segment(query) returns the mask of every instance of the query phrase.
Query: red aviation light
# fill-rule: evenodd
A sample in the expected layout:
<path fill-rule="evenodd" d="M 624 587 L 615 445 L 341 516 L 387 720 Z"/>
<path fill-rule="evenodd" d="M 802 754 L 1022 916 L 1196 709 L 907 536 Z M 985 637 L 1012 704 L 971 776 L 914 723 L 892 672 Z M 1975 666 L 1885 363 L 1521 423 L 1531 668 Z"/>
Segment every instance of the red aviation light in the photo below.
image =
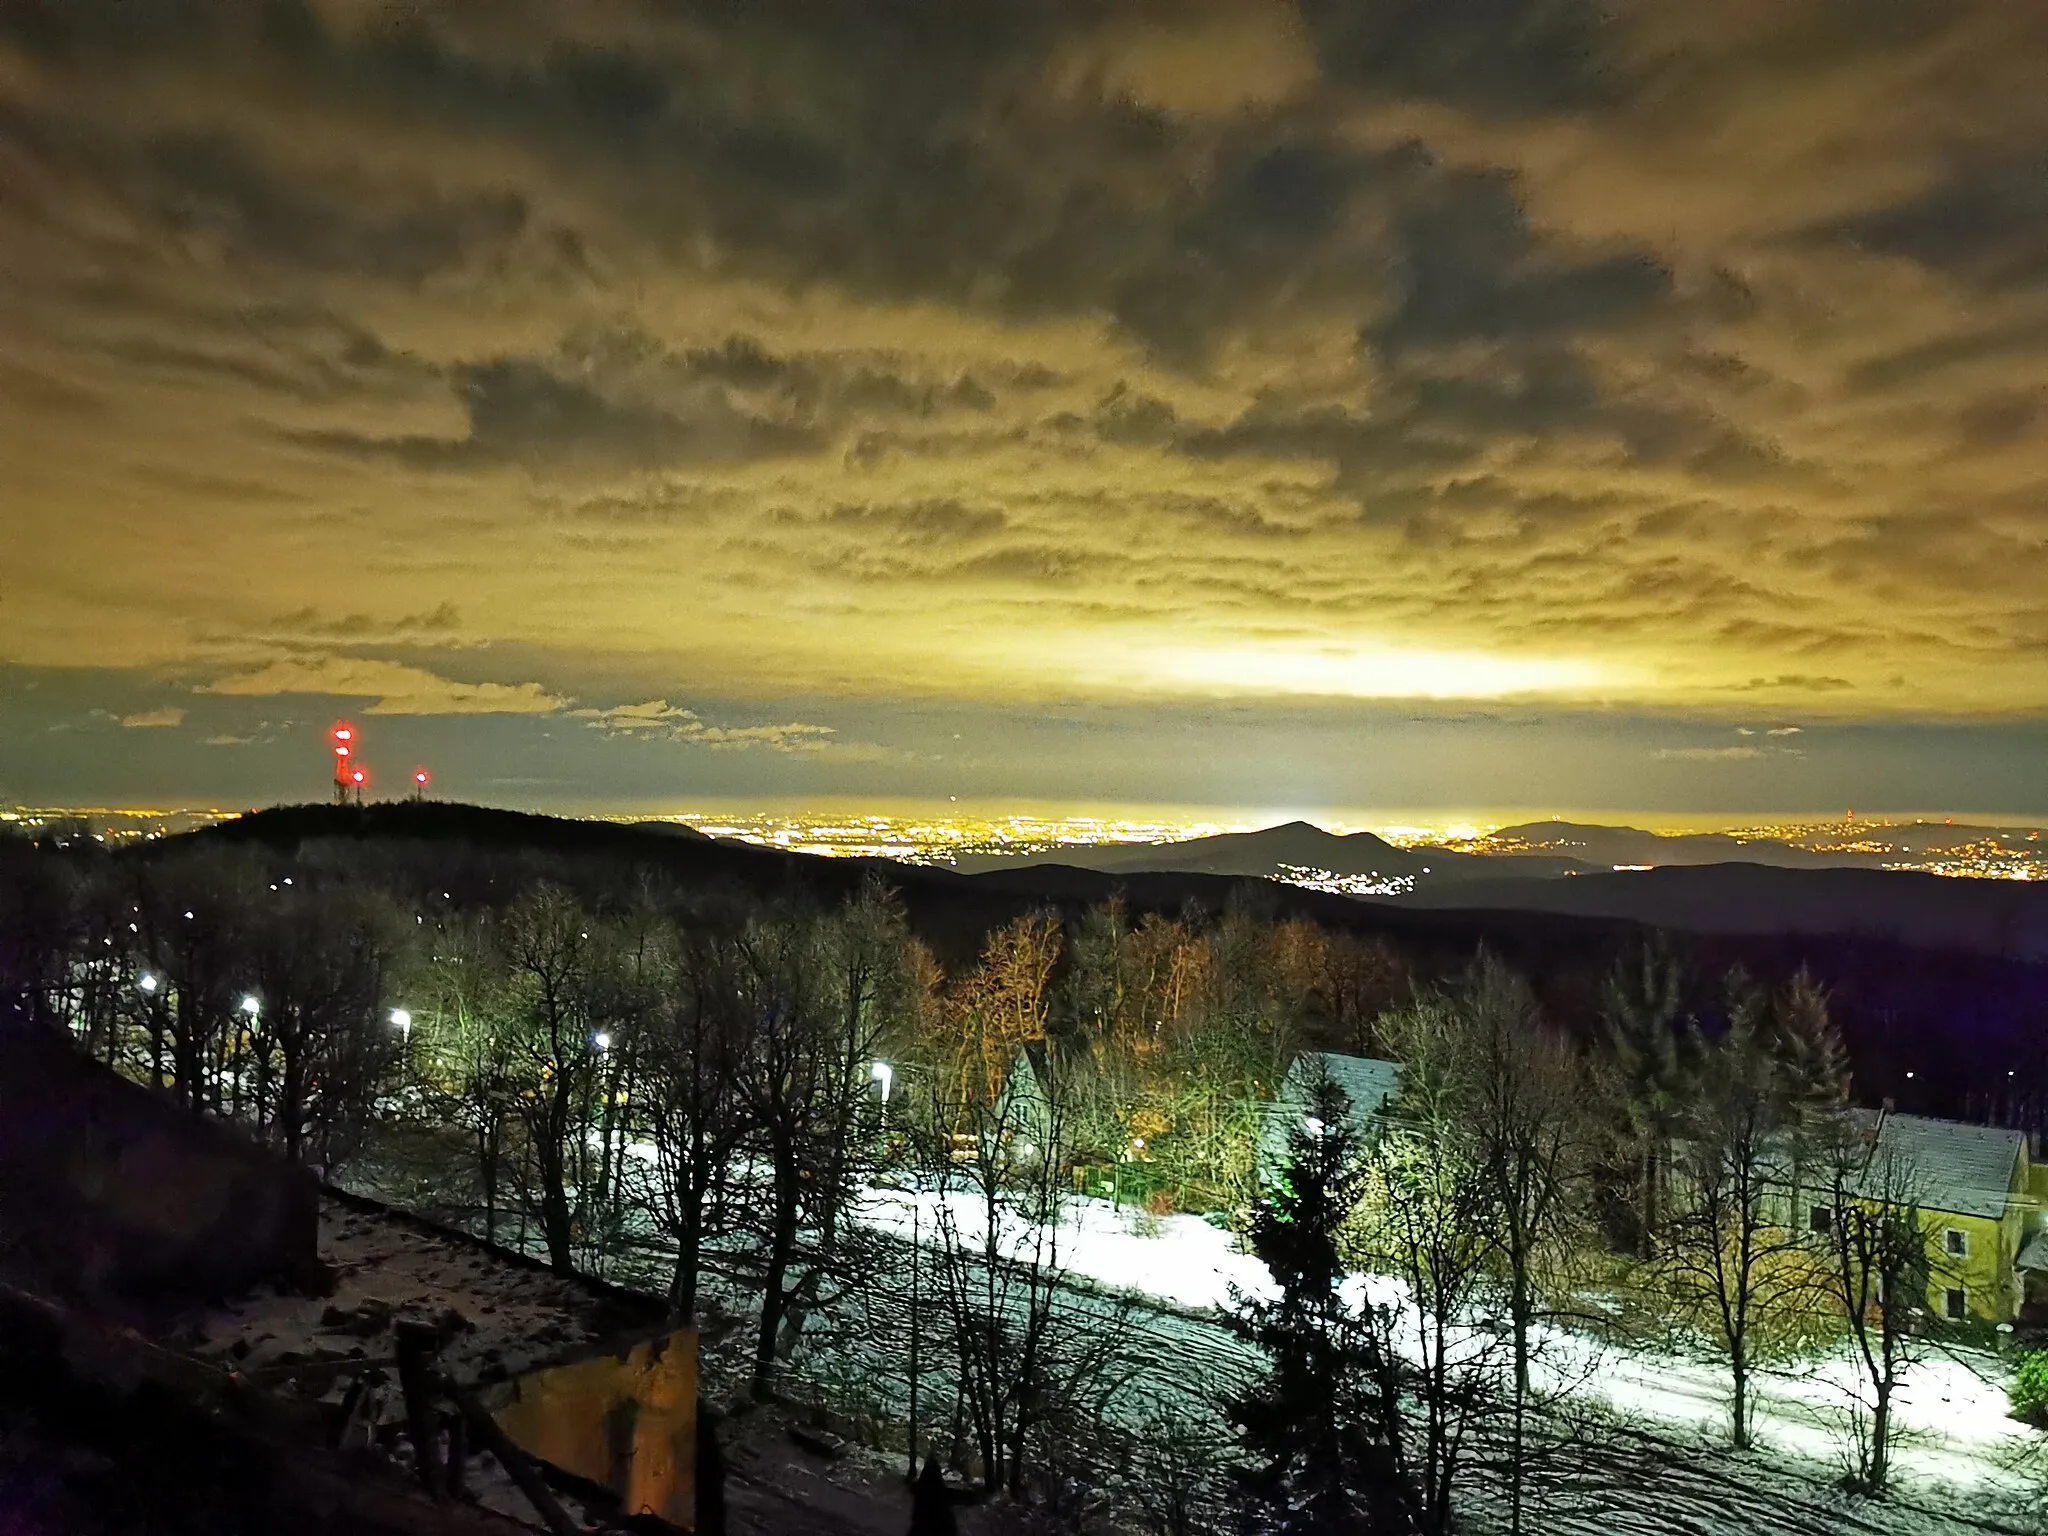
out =
<path fill-rule="evenodd" d="M 339 722 L 331 730 L 331 738 L 338 743 L 343 743 L 351 741 L 354 735 L 352 727 L 347 722 Z"/>
<path fill-rule="evenodd" d="M 350 748 L 346 745 L 337 745 L 334 750 L 337 758 L 347 758 L 350 754 Z"/>
<path fill-rule="evenodd" d="M 366 779 L 366 775 L 363 769 L 357 768 L 352 771 L 350 775 L 351 782 L 359 786 L 363 784 Z"/>
<path fill-rule="evenodd" d="M 420 768 L 415 771 L 413 778 L 416 785 L 422 788 L 426 787 L 430 781 L 430 776 L 427 770 Z"/>

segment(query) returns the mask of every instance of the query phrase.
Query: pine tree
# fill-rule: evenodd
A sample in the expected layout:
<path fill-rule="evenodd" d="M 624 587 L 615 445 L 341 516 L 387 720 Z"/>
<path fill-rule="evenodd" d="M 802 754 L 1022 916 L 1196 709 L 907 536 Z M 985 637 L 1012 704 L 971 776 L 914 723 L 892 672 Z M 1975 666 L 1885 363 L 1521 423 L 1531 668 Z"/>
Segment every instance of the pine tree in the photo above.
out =
<path fill-rule="evenodd" d="M 1303 1121 L 1291 1134 L 1289 1166 L 1256 1213 L 1250 1240 L 1281 1293 L 1271 1302 L 1241 1298 L 1234 1328 L 1268 1357 L 1269 1374 L 1229 1407 L 1229 1415 L 1253 1464 L 1240 1475 L 1239 1495 L 1248 1530 L 1272 1536 L 1373 1536 L 1414 1531 L 1412 1488 L 1402 1458 L 1396 1362 L 1374 1320 L 1355 1311 L 1340 1291 L 1346 1275 L 1337 1235 L 1357 1204 L 1361 1183 L 1358 1140 L 1346 1095 L 1326 1079 L 1314 1087 Z"/>
<path fill-rule="evenodd" d="M 1690 1036 L 1679 1028 L 1682 978 L 1678 963 L 1661 943 L 1646 943 L 1635 963 L 1619 962 L 1606 987 L 1603 1002 L 1611 1046 L 1622 1078 L 1629 1118 L 1640 1158 L 1640 1205 L 1638 1210 L 1643 1254 L 1651 1253 L 1661 1221 L 1661 1198 L 1666 1180 L 1672 1135 L 1694 1071 L 1687 1045 Z"/>
<path fill-rule="evenodd" d="M 1847 1049 L 1830 1014 L 1827 992 L 1803 966 L 1771 1002 L 1773 1044 L 1785 1068 L 1789 1088 L 1801 1109 L 1825 1111 L 1846 1105 L 1851 1087 Z"/>

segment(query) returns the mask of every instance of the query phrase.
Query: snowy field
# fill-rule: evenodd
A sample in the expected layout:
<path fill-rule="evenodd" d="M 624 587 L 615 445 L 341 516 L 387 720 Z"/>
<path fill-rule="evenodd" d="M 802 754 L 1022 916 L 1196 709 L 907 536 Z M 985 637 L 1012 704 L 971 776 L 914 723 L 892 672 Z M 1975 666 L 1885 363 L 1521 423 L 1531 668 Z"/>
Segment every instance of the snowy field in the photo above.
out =
<path fill-rule="evenodd" d="M 2040 1490 L 2048 1490 L 2047 1438 L 2006 1417 L 2005 1368 L 1995 1357 L 1965 1350 L 1935 1357 L 1909 1369 L 1896 1406 L 1894 1494 L 1880 1502 L 1841 1492 L 1851 1361 L 1842 1356 L 1759 1378 L 1754 1402 L 1755 1451 L 1727 1449 L 1725 1375 L 1713 1360 L 1624 1349 L 1558 1330 L 1543 1339 L 1538 1370 L 1560 1398 L 1538 1424 L 1525 1533 L 1547 1536 L 2048 1536 Z M 1234 1290 L 1261 1296 L 1271 1289 L 1264 1265 L 1235 1249 L 1232 1235 L 1188 1214 L 1153 1218 L 1100 1200 L 1072 1200 L 1054 1233 L 1058 1265 L 1073 1282 L 1058 1305 L 1071 1327 L 1118 1336 L 1128 1374 L 1118 1415 L 1134 1424 L 1161 1402 L 1214 1409 L 1262 1364 L 1219 1318 Z M 904 1344 L 912 1325 L 906 1268 L 891 1267 L 809 1317 L 790 1369 L 888 1439 L 900 1436 L 908 1407 Z M 981 1211 L 968 1191 L 873 1189 L 858 1216 L 875 1233 L 932 1249 L 939 1241 L 942 1208 L 967 1246 L 979 1246 Z M 707 1348 L 706 1371 L 735 1385 L 743 1378 L 756 1296 L 717 1271 L 705 1275 L 706 1295 L 742 1325 Z M 652 1229 L 611 1277 L 651 1289 L 666 1289 L 669 1260 Z M 921 1377 L 926 1431 L 952 1406 L 953 1388 L 936 1350 L 927 1350 Z M 1460 1525 L 1477 1534 L 1503 1529 L 1483 1479 L 1475 1479 Z M 1009 1256 L 1024 1257 L 1040 1235 L 1010 1216 L 1000 1233 Z M 919 1329 L 929 1340 L 940 1323 L 928 1270 Z M 1397 1284 L 1377 1277 L 1358 1285 L 1376 1300 L 1399 1303 Z"/>
<path fill-rule="evenodd" d="M 1727 1451 L 1725 1372 L 1711 1359 L 1630 1351 L 1555 1329 L 1539 1342 L 1539 1370 L 1552 1390 L 1603 1415 L 1602 1433 L 1587 1437 L 1559 1428 L 1545 1468 L 1545 1530 L 1619 1536 L 1631 1532 L 1897 1532 L 2032 1531 L 2033 1489 L 2044 1484 L 2039 1433 L 2007 1417 L 2004 1367 L 1995 1357 L 1970 1350 L 1940 1354 L 1908 1368 L 1894 1408 L 1896 1496 L 1880 1503 L 1851 1500 L 1838 1491 L 1856 1364 L 1842 1353 L 1759 1378 L 1753 1417 L 1756 1451 Z M 1163 1304 L 1155 1315 L 1135 1321 L 1161 1374 L 1183 1370 L 1188 1394 L 1208 1399 L 1252 1366 L 1241 1345 L 1213 1317 L 1236 1294 L 1269 1295 L 1270 1277 L 1256 1258 L 1236 1250 L 1232 1235 L 1188 1214 L 1152 1218 L 1096 1199 L 1069 1203 L 1051 1238 L 1060 1268 L 1094 1286 Z M 861 1215 L 876 1230 L 931 1246 L 944 1219 L 972 1246 L 981 1240 L 981 1207 L 967 1192 L 875 1190 Z M 998 1231 L 1010 1257 L 1026 1257 L 1040 1234 L 1012 1219 Z M 1400 1303 L 1398 1283 L 1375 1277 L 1358 1285 L 1377 1302 Z"/>

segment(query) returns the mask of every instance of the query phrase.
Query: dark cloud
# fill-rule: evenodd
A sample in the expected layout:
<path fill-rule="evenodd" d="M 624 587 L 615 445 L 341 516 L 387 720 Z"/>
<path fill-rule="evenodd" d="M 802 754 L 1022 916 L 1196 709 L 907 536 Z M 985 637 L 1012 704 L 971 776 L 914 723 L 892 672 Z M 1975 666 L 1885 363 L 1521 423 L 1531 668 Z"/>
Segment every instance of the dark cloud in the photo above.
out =
<path fill-rule="evenodd" d="M 407 205 L 385 212 L 346 201 L 332 189 L 317 189 L 268 167 L 250 146 L 215 135 L 168 134 L 146 146 L 140 168 L 144 179 L 138 201 L 178 237 L 215 239 L 234 259 L 278 263 L 314 271 L 343 271 L 412 284 L 507 245 L 527 228 L 529 213 L 523 198 L 509 192 L 448 196 L 422 189 Z"/>
<path fill-rule="evenodd" d="M 1366 337 L 1377 351 L 1395 358 L 1412 349 L 1474 341 L 1511 342 L 1575 334 L 1615 326 L 1637 319 L 1672 292 L 1671 274 L 1646 250 L 1629 251 L 1580 262 L 1562 261 L 1534 238 L 1509 176 L 1494 172 L 1464 172 L 1444 177 L 1397 227 L 1395 241 L 1401 295 L 1391 315 L 1367 327 Z"/>
<path fill-rule="evenodd" d="M 972 507 L 951 498 L 895 505 L 841 504 L 830 511 L 823 520 L 829 527 L 857 531 L 870 530 L 899 533 L 919 540 L 958 541 L 984 537 L 1002 531 L 1009 521 L 1004 513 L 995 507 Z"/>
<path fill-rule="evenodd" d="M 1390 0 L 1365 6 L 1341 0 L 1305 0 L 1301 8 L 1324 67 L 1345 82 L 1390 94 L 1434 98 L 1490 116 L 1515 117 L 1554 112 L 1579 112 L 1614 106 L 1626 99 L 1627 87 L 1614 52 L 1609 7 L 1596 0 Z"/>
<path fill-rule="evenodd" d="M 818 433 L 804 425 L 760 419 L 712 399 L 687 416 L 638 402 L 610 398 L 580 381 L 561 377 L 546 364 L 527 358 L 500 358 L 459 368 L 455 384 L 469 420 L 468 436 L 459 440 L 417 436 L 384 439 L 331 431 L 292 434 L 301 444 L 360 456 L 393 458 L 417 468 L 451 470 L 498 463 L 544 464 L 588 460 L 624 465 L 739 462 L 815 452 L 825 445 Z"/>
<path fill-rule="evenodd" d="M 1832 225 L 1824 233 L 1868 250 L 1904 258 L 1969 283 L 1991 289 L 2048 283 L 2048 152 L 1960 167 L 1918 196 Z"/>

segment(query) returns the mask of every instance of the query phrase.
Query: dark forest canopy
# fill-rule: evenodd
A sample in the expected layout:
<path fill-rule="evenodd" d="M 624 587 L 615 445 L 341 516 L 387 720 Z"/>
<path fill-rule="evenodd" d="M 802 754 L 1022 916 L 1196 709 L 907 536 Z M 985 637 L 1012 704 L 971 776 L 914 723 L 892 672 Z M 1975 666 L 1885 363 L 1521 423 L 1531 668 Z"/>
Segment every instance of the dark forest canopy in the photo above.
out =
<path fill-rule="evenodd" d="M 1648 929 L 1627 920 L 1554 912 L 1438 910 L 1359 901 L 1270 882 L 1194 874 L 1106 874 L 1057 865 L 976 875 L 877 860 L 831 859 L 717 841 L 674 826 L 573 820 L 456 804 L 393 802 L 360 807 L 296 806 L 260 811 L 204 831 L 112 853 L 76 844 L 60 853 L 18 845 L 9 852 L 0 912 L 23 911 L 33 927 L 37 888 L 67 870 L 132 863 L 174 866 L 226 848 L 248 849 L 276 868 L 317 865 L 328 879 L 381 887 L 402 903 L 435 897 L 460 909 L 500 905 L 537 878 L 560 883 L 600 908 L 624 903 L 650 884 L 685 900 L 840 903 L 877 875 L 898 894 L 911 928 L 948 970 L 970 967 L 989 933 L 1026 912 L 1051 908 L 1069 926 L 1113 896 L 1133 915 L 1212 922 L 1234 909 L 1272 921 L 1307 920 L 1327 932 L 1386 944 L 1415 981 L 1447 979 L 1484 947 L 1528 977 L 1554 1018 L 1587 1038 L 1598 1029 L 1600 987 L 1618 958 L 1641 946 Z M 2032 1028 L 2048 1011 L 2048 966 L 1964 952 L 1918 947 L 1864 934 L 1668 934 L 1689 986 L 1688 1008 L 1711 1027 L 1719 1004 L 1719 978 L 1735 963 L 1769 983 L 1805 967 L 1827 988 L 1854 1062 L 1858 1098 L 1930 1113 L 2032 1121 L 2048 1083 L 2030 1043 Z"/>

